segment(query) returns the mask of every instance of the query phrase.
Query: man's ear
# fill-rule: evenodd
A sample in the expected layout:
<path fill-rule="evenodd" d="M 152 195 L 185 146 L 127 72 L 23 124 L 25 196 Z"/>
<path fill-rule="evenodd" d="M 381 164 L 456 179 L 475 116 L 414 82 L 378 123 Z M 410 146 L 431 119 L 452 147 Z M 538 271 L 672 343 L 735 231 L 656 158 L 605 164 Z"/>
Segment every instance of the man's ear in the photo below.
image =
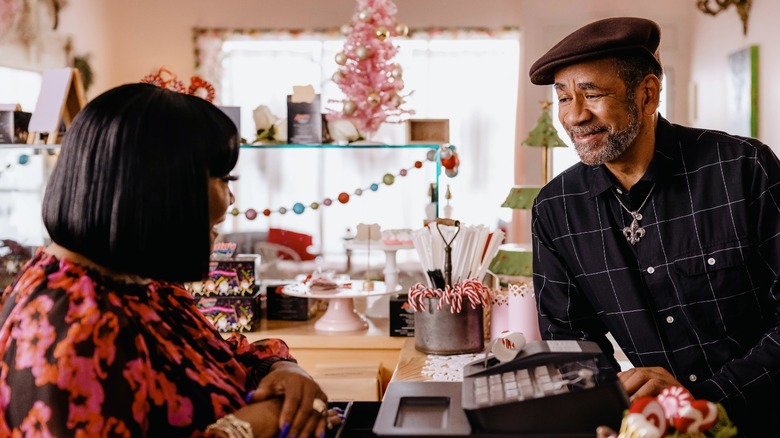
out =
<path fill-rule="evenodd" d="M 640 104 L 645 114 L 652 115 L 657 112 L 660 102 L 661 83 L 658 77 L 653 74 L 647 74 L 640 84 L 639 89 L 639 93 L 637 93 L 640 99 Z"/>

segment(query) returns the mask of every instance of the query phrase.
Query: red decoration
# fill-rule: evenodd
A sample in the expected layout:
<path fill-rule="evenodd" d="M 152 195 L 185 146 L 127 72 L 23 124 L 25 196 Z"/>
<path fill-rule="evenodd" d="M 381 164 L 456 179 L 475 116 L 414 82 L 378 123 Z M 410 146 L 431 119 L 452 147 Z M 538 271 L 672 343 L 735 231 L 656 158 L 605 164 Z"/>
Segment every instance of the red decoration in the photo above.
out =
<path fill-rule="evenodd" d="M 349 202 L 350 196 L 345 192 L 343 192 L 338 195 L 338 200 L 343 204 L 345 204 Z"/>
<path fill-rule="evenodd" d="M 202 89 L 206 90 L 206 96 L 207 97 L 203 98 L 209 102 L 213 102 L 215 95 L 215 90 L 213 86 L 207 81 L 197 76 L 193 76 L 191 79 L 191 84 L 188 90 L 188 94 L 193 95 L 198 95 L 197 92 Z"/>
<path fill-rule="evenodd" d="M 441 161 L 442 166 L 446 169 L 454 169 L 458 166 L 460 162 L 457 153 L 453 152 L 449 158 L 442 158 Z"/>
<path fill-rule="evenodd" d="M 419 169 L 420 168 L 421 168 L 423 164 L 421 161 L 417 161 L 414 163 L 414 167 Z"/>
<path fill-rule="evenodd" d="M 184 94 L 197 95 L 198 90 L 202 89 L 206 89 L 206 97 L 202 97 L 209 102 L 213 102 L 215 95 L 214 87 L 207 81 L 199 77 L 195 76 L 191 78 L 191 84 L 188 89 L 182 81 L 178 80 L 176 74 L 166 67 L 161 67 L 156 74 L 150 74 L 143 77 L 139 82 L 150 84 Z"/>

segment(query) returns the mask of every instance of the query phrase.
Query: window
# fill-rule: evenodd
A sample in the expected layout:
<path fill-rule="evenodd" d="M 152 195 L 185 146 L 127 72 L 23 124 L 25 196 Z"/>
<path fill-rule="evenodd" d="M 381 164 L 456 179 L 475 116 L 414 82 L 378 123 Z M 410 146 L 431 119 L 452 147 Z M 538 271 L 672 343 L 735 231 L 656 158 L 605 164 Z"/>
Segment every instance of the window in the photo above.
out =
<path fill-rule="evenodd" d="M 450 125 L 450 141 L 457 149 L 461 161 L 460 172 L 454 179 L 440 175 L 439 211 L 442 215 L 448 185 L 452 195 L 453 217 L 466 223 L 496 226 L 500 220 L 509 221 L 512 211 L 500 207 L 514 180 L 514 146 L 519 67 L 519 33 L 512 31 L 415 32 L 409 39 L 394 40 L 400 49 L 394 60 L 404 68 L 405 93 L 414 92 L 406 98 L 405 107 L 416 111 L 415 118 L 448 118 Z M 416 160 L 425 161 L 426 151 L 418 149 L 326 150 L 263 150 L 243 149 L 237 171 L 242 179 L 234 186 L 238 210 L 286 207 L 290 211 L 296 201 L 306 205 L 329 198 L 333 200 L 333 206 L 297 215 L 289 211 L 285 215 L 274 214 L 251 222 L 240 216 L 227 223 L 223 232 L 261 230 L 271 227 L 281 227 L 311 233 L 324 253 L 342 252 L 342 237 L 346 228 L 353 228 L 359 222 L 378 223 L 384 228 L 421 228 L 425 215 L 429 184 L 435 180 L 434 163 L 426 163 L 421 170 L 411 169 L 406 177 L 396 177 L 392 186 L 382 185 L 376 193 L 366 190 L 372 183 L 380 183 L 386 173 L 398 175 L 400 169 L 411 167 Z M 255 135 L 251 112 L 257 105 L 267 105 L 277 117 L 286 115 L 286 95 L 291 93 L 293 85 L 311 84 L 320 95 L 324 111 L 339 109 L 336 104 L 327 102 L 341 98 L 342 92 L 330 79 L 337 67 L 334 57 L 343 47 L 343 38 L 336 32 L 239 34 L 205 31 L 197 37 L 201 74 L 216 84 L 223 104 L 242 107 L 241 134 L 251 141 Z M 403 144 L 405 139 L 404 125 L 385 123 L 372 139 L 389 144 Z M 349 203 L 343 206 L 335 200 L 341 191 L 352 195 Z M 353 195 L 356 188 L 364 189 L 360 198 Z"/>
<path fill-rule="evenodd" d="M 0 239 L 11 239 L 28 246 L 36 246 L 45 244 L 48 236 L 41 220 L 41 206 L 46 178 L 51 171 L 54 161 L 54 157 L 45 152 L 25 147 L 2 147 L 0 151 Z M 21 105 L 23 111 L 33 112 L 41 85 L 41 73 L 5 67 L 0 67 L 0 104 Z"/>

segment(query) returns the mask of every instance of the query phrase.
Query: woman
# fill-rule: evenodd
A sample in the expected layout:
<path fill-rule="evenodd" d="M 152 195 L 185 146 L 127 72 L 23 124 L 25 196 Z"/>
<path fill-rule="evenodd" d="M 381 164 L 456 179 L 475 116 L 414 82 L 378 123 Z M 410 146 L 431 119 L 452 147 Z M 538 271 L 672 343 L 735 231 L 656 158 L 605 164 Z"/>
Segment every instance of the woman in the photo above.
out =
<path fill-rule="evenodd" d="M 0 435 L 47 433 L 57 436 L 149 436 L 325 436 L 327 395 L 295 362 L 282 340 L 267 340 L 253 346 L 238 334 L 225 341 L 198 312 L 190 295 L 179 284 L 207 276 L 210 249 L 233 196 L 227 183 L 236 178 L 229 175 L 238 158 L 239 142 L 235 126 L 219 109 L 202 99 L 146 84 L 131 84 L 115 88 L 94 99 L 77 115 L 64 138 L 58 162 L 46 188 L 42 217 L 53 243 L 37 253 L 3 295 L 0 304 Z"/>

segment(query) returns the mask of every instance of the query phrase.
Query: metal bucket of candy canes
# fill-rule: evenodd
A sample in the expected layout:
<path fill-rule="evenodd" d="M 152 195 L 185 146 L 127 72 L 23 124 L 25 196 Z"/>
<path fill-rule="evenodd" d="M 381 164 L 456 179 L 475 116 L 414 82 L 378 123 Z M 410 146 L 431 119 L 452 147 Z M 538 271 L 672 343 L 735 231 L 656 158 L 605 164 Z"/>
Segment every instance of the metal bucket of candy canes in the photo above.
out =
<path fill-rule="evenodd" d="M 409 289 L 408 302 L 415 315 L 415 348 L 422 353 L 448 355 L 482 352 L 484 348 L 483 309 L 490 303 L 490 289 L 474 279 L 458 283 L 451 287 L 446 285 L 444 289 L 428 287 L 419 283 Z"/>

